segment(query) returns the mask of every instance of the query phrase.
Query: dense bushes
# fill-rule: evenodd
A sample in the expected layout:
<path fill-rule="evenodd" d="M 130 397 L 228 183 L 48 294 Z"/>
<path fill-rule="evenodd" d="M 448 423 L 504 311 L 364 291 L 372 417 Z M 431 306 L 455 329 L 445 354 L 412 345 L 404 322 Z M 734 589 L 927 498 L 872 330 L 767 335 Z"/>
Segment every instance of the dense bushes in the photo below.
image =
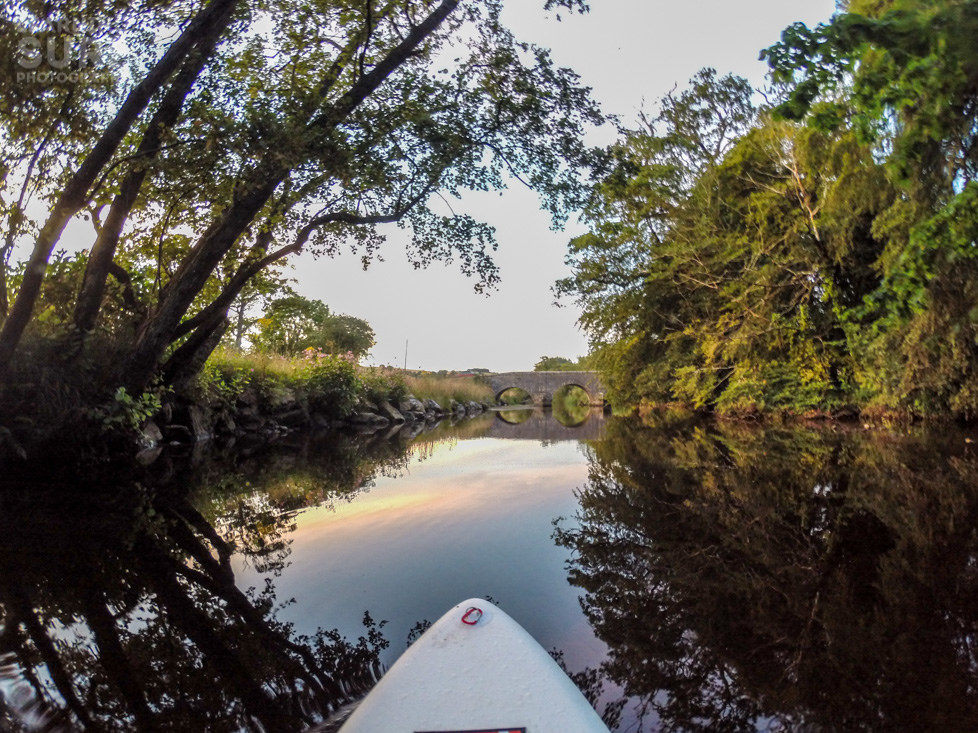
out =
<path fill-rule="evenodd" d="M 332 355 L 317 355 L 313 358 L 290 359 L 285 357 L 263 354 L 253 355 L 220 350 L 208 361 L 190 392 L 191 399 L 213 405 L 232 408 L 239 400 L 256 401 L 262 410 L 272 410 L 286 402 L 300 402 L 310 410 L 332 418 L 340 418 L 349 414 L 360 397 L 368 392 L 368 386 L 361 378 L 356 365 L 347 359 Z M 379 383 L 372 388 L 379 389 Z"/>
<path fill-rule="evenodd" d="M 585 213 L 590 231 L 569 244 L 574 275 L 558 283 L 558 291 L 576 299 L 613 400 L 624 403 L 675 401 L 728 413 L 780 410 L 798 413 L 862 410 L 895 411 L 914 416 L 978 417 L 978 92 L 978 53 L 972 40 L 978 27 L 978 0 L 901 3 L 886 1 L 851 5 L 866 14 L 843 13 L 815 30 L 793 25 L 766 55 L 773 66 L 777 106 L 754 107 L 755 95 L 744 80 L 701 71 L 687 91 L 663 98 L 659 112 L 607 150 Z"/>

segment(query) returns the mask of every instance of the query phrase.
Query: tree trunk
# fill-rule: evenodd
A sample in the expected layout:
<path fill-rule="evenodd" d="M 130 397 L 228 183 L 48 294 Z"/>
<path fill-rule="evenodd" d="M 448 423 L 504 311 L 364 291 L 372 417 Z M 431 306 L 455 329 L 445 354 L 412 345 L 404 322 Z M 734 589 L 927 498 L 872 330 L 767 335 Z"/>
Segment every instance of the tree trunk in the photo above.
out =
<path fill-rule="evenodd" d="M 219 343 L 230 324 L 229 320 L 225 315 L 211 323 L 200 326 L 169 358 L 162 369 L 165 383 L 178 391 L 187 386 L 192 379 L 203 367 L 207 359 Z"/>
<path fill-rule="evenodd" d="M 6 262 L 0 260 L 0 324 L 2 324 L 8 313 L 9 305 L 7 293 Z"/>
<path fill-rule="evenodd" d="M 164 136 L 178 120 L 185 100 L 205 67 L 231 18 L 233 5 L 228 5 L 194 50 L 166 93 L 152 118 L 136 151 L 133 166 L 120 185 L 119 193 L 115 197 L 89 257 L 74 311 L 74 320 L 77 330 L 84 335 L 94 327 L 101 304 L 107 279 L 122 230 L 135 203 L 152 161 L 157 157 Z"/>
<path fill-rule="evenodd" d="M 6 600 L 13 612 L 12 615 L 23 624 L 28 636 L 33 643 L 55 686 L 69 708 L 86 728 L 86 730 L 97 730 L 98 728 L 79 699 L 70 675 L 65 668 L 54 644 L 38 619 L 31 601 L 20 586 L 11 585 L 4 588 Z"/>
<path fill-rule="evenodd" d="M 113 617 L 106 606 L 106 602 L 98 590 L 91 588 L 86 591 L 83 601 L 85 610 L 85 619 L 93 635 L 99 650 L 99 659 L 109 678 L 116 686 L 133 715 L 140 731 L 151 731 L 156 729 L 153 716 L 144 694 L 128 661 Z"/>
<path fill-rule="evenodd" d="M 172 338 L 176 339 L 191 332 L 201 324 L 213 318 L 218 313 L 226 312 L 234 301 L 241 293 L 249 281 L 253 277 L 266 267 L 290 254 L 298 252 L 302 245 L 295 244 L 283 248 L 261 259 L 243 263 L 234 274 L 219 295 L 209 304 L 194 316 L 180 323 L 174 331 Z M 243 320 L 244 304 L 242 300 L 239 315 L 239 325 Z M 239 332 L 239 341 L 242 336 Z"/>
<path fill-rule="evenodd" d="M 9 308 L 6 280 L 6 269 L 21 227 L 25 220 L 24 207 L 26 197 L 31 186 L 35 168 L 45 149 L 50 142 L 56 130 L 57 124 L 55 121 L 51 126 L 32 155 L 24 176 L 19 197 L 8 218 L 8 227 L 3 246 L 0 250 L 0 326 L 8 314 Z M 59 111 L 59 117 L 64 118 L 68 116 L 71 103 L 74 97 L 74 90 L 69 89 L 65 96 Z"/>
<path fill-rule="evenodd" d="M 298 727 L 296 717 L 290 714 L 279 701 L 272 697 L 267 688 L 251 677 L 240 653 L 226 643 L 220 632 L 228 629 L 215 626 L 215 621 L 200 610 L 177 579 L 169 565 L 171 558 L 146 537 L 139 537 L 135 544 L 135 554 L 146 578 L 155 591 L 157 599 L 175 628 L 185 635 L 200 651 L 204 664 L 217 673 L 233 694 L 238 697 L 245 711 L 256 718 L 266 730 L 281 730 L 283 726 Z"/>
<path fill-rule="evenodd" d="M 238 351 L 242 349 L 243 338 L 245 327 L 245 317 L 246 303 L 243 297 L 239 297 L 236 308 L 235 341 L 235 347 Z"/>
<path fill-rule="evenodd" d="M 169 505 L 157 506 L 161 513 L 176 520 L 170 527 L 175 543 L 200 565 L 201 570 L 188 569 L 183 563 L 173 561 L 174 570 L 192 583 L 196 583 L 224 601 L 230 610 L 238 614 L 248 625 L 251 631 L 265 639 L 268 647 L 282 650 L 280 657 L 282 663 L 291 673 L 322 694 L 329 694 L 340 699 L 344 696 L 342 690 L 322 669 L 307 646 L 291 641 L 288 635 L 272 628 L 266 618 L 236 586 L 233 572 L 229 563 L 215 560 L 210 550 L 181 515 Z M 301 658 L 306 666 L 294 659 L 288 652 L 292 652 Z"/>
<path fill-rule="evenodd" d="M 206 284 L 213 271 L 268 200 L 288 172 L 280 166 L 263 165 L 253 174 L 252 179 L 262 181 L 236 200 L 205 232 L 164 289 L 161 302 L 140 328 L 133 349 L 123 367 L 121 381 L 131 395 L 143 392 L 152 379 L 166 350 L 174 338 L 174 334 L 183 316 Z"/>
<path fill-rule="evenodd" d="M 124 138 L 156 93 L 179 66 L 201 38 L 206 36 L 211 27 L 236 0 L 211 0 L 210 4 L 198 14 L 147 75 L 130 93 L 117 114 L 69 181 L 40 231 L 25 271 L 21 287 L 0 332 L 0 384 L 4 380 L 12 358 L 32 315 L 46 271 L 48 259 L 68 222 L 87 202 L 90 189 L 98 176 L 108 164 Z"/>

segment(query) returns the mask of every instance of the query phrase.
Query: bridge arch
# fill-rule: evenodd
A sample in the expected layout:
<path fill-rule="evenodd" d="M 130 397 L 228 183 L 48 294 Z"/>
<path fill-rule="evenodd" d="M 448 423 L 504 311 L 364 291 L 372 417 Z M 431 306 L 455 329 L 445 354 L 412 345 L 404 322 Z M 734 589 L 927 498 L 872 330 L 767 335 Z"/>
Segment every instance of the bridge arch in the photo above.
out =
<path fill-rule="evenodd" d="M 513 388 L 519 388 L 530 394 L 535 405 L 551 405 L 554 392 L 562 387 L 570 385 L 580 387 L 588 395 L 591 406 L 603 406 L 605 402 L 605 389 L 597 372 L 583 371 L 545 371 L 541 372 L 512 372 L 486 375 L 497 401 L 502 393 Z"/>
<path fill-rule="evenodd" d="M 514 390 L 520 390 L 511 396 L 516 398 L 520 398 L 525 402 L 532 397 L 530 394 L 518 386 L 510 385 L 498 391 L 494 389 L 494 399 L 496 403 L 500 405 L 505 404 L 518 404 L 520 403 L 509 402 L 505 403 L 502 401 L 505 394 Z M 526 397 L 521 397 L 522 395 L 526 395 Z"/>

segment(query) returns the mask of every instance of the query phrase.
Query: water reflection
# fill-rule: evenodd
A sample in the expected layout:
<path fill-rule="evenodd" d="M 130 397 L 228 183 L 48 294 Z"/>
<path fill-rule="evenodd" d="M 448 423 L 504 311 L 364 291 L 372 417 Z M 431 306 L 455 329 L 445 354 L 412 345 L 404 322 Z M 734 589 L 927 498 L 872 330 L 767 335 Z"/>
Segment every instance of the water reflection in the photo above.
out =
<path fill-rule="evenodd" d="M 0 724 L 8 730 L 303 730 L 374 682 L 379 653 L 387 644 L 368 616 L 363 637 L 351 644 L 330 630 L 302 636 L 276 618 L 281 606 L 271 579 L 287 564 L 290 533 L 299 507 L 349 499 L 379 475 L 396 473 L 408 458 L 403 445 L 387 442 L 373 445 L 334 436 L 323 441 L 277 446 L 259 455 L 233 454 L 233 460 L 202 462 L 199 457 L 171 457 L 125 486 L 98 484 L 3 486 L 0 492 L 0 671 L 2 675 Z M 246 559 L 267 576 L 259 591 L 243 592 L 237 584 L 231 558 Z M 209 489 L 205 500 L 189 496 L 182 485 L 156 479 L 170 473 Z"/>
<path fill-rule="evenodd" d="M 364 436 L 294 436 L 267 446 L 205 446 L 185 455 L 165 454 L 129 482 L 0 487 L 0 730 L 301 730 L 371 684 L 378 663 L 391 664 L 417 621 L 436 618 L 460 598 L 490 595 L 557 656 L 613 725 L 632 731 L 640 721 L 655 730 L 978 730 L 978 535 L 978 454 L 952 429 L 932 435 L 702 423 L 675 417 L 652 424 L 607 417 L 596 409 L 579 426 L 561 426 L 550 414 L 532 411 L 517 425 L 493 415 L 420 434 L 391 429 Z M 364 609 L 387 626 L 362 626 Z"/>
<path fill-rule="evenodd" d="M 527 421 L 533 416 L 534 408 L 527 407 L 522 409 L 514 409 L 500 410 L 495 413 L 498 419 L 512 425 L 518 425 Z"/>
<path fill-rule="evenodd" d="M 532 440 L 548 443 L 564 441 L 594 441 L 602 439 L 607 415 L 602 408 L 585 406 L 577 408 L 579 413 L 571 417 L 557 409 L 551 411 L 538 408 L 515 410 L 508 410 L 497 412 L 495 421 L 484 434 L 487 437 L 522 440 Z"/>
<path fill-rule="evenodd" d="M 546 646 L 566 649 L 569 664 L 594 663 L 602 658 L 603 646 L 595 641 L 579 608 L 576 590 L 567 583 L 563 568 L 566 552 L 552 543 L 552 519 L 574 513 L 577 506 L 573 490 L 586 479 L 586 460 L 577 441 L 540 442 L 539 433 L 530 440 L 497 439 L 495 430 L 521 429 L 493 418 L 484 436 L 473 439 L 446 438 L 433 442 L 397 476 L 377 476 L 368 491 L 360 491 L 352 501 L 309 508 L 296 518 L 296 529 L 290 533 L 290 565 L 276 582 L 283 596 L 295 596 L 300 602 L 282 612 L 301 631 L 327 620 L 349 635 L 355 632 L 364 608 L 387 623 L 385 633 L 393 643 L 382 659 L 391 664 L 404 649 L 403 643 L 413 625 L 423 619 L 433 620 L 461 599 L 491 595 Z M 256 586 L 262 575 L 254 568 L 239 567 L 239 582 Z"/>
<path fill-rule="evenodd" d="M 541 453 L 538 444 L 480 440 L 497 422 L 490 415 L 456 425 L 444 424 L 420 435 L 405 429 L 358 436 L 291 436 L 270 445 L 201 445 L 183 454 L 165 452 L 136 475 L 86 482 L 0 486 L 0 730 L 305 730 L 374 682 L 388 638 L 403 642 L 412 623 L 439 615 L 459 598 L 491 593 L 506 598 L 509 611 L 545 622 L 528 625 L 543 642 L 556 647 L 565 631 L 593 640 L 562 573 L 563 552 L 549 540 L 553 515 L 574 511 L 573 486 L 583 479 L 583 459 L 574 443 Z M 393 622 L 383 632 L 363 610 L 376 608 Z M 596 659 L 571 647 L 570 658 L 577 665 Z M 382 659 L 389 664 L 404 650 L 401 642 Z M 495 455 L 507 471 L 487 471 Z M 322 624 L 342 626 L 342 631 L 318 631 Z"/>
<path fill-rule="evenodd" d="M 978 730 L 978 536 L 978 457 L 964 436 L 946 430 L 937 436 L 779 428 L 757 429 L 738 424 L 701 425 L 683 420 L 643 426 L 634 421 L 612 420 L 607 427 L 604 442 L 591 446 L 589 479 L 580 493 L 579 527 L 558 529 L 557 540 L 574 553 L 570 579 L 585 591 L 584 609 L 597 634 L 610 645 L 609 657 L 596 672 L 632 696 L 632 714 L 659 730 Z"/>
<path fill-rule="evenodd" d="M 562 425 L 566 427 L 575 427 L 587 421 L 593 412 L 590 403 L 590 397 L 584 389 L 576 385 L 566 385 L 555 392 L 552 399 L 552 410 L 554 418 Z"/>

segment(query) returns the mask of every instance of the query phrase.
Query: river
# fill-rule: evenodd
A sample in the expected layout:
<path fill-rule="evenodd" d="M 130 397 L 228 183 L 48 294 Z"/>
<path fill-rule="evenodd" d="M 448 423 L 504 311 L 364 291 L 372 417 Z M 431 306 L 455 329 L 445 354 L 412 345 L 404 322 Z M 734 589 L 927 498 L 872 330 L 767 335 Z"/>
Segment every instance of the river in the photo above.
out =
<path fill-rule="evenodd" d="M 271 445 L 206 445 L 165 452 L 125 479 L 0 485 L 0 728 L 7 730 L 303 730 L 364 691 L 424 627 L 461 599 L 482 596 L 500 605 L 558 658 L 615 730 L 978 730 L 978 456 L 972 434 L 952 428 L 911 430 L 710 422 L 674 413 L 635 418 L 512 411 L 420 432 L 408 428 L 369 435 L 294 434 Z"/>

